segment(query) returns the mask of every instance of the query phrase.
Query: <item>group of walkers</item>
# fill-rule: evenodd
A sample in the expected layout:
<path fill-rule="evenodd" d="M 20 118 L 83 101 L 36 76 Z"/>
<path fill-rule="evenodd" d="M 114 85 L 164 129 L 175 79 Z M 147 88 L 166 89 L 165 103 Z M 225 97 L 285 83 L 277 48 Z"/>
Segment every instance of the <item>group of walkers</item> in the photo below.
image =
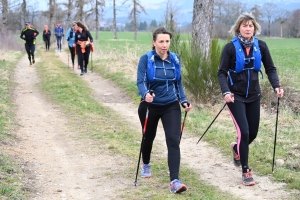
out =
<path fill-rule="evenodd" d="M 257 136 L 259 127 L 261 91 L 259 83 L 259 75 L 263 64 L 270 83 L 279 99 L 283 96 L 284 92 L 280 85 L 276 69 L 266 43 L 256 37 L 260 32 L 261 28 L 252 13 L 242 13 L 229 31 L 234 37 L 223 49 L 218 72 L 218 78 L 222 94 L 237 131 L 237 140 L 229 145 L 233 155 L 234 167 L 241 167 L 241 179 L 243 184 L 247 186 L 255 185 L 250 166 L 248 162 L 249 156 L 249 146 Z M 140 150 L 140 157 L 142 154 L 141 176 L 145 178 L 152 177 L 150 161 L 153 144 L 156 134 L 159 120 L 161 120 L 164 129 L 168 154 L 168 162 L 170 182 L 170 193 L 181 193 L 189 188 L 179 179 L 180 163 L 180 143 L 182 131 L 181 122 L 181 105 L 186 113 L 192 109 L 192 104 L 187 100 L 182 82 L 180 56 L 173 52 L 169 51 L 172 35 L 167 29 L 161 27 L 154 31 L 152 37 L 152 50 L 141 56 L 139 60 L 137 72 L 137 86 L 141 100 L 138 109 L 138 114 L 142 128 L 143 137 Z M 78 65 L 81 70 L 81 75 L 87 72 L 90 51 L 93 51 L 93 39 L 87 27 L 81 22 L 74 21 L 67 32 L 66 38 L 71 56 L 72 64 L 74 69 L 75 55 L 78 55 Z M 34 50 L 35 38 L 40 33 L 26 22 L 26 28 L 22 32 L 20 37 L 25 40 L 25 46 L 30 64 L 34 63 Z M 63 35 L 63 29 L 59 23 L 54 31 L 57 38 L 58 51 L 61 51 L 61 42 Z M 43 37 L 47 51 L 49 51 L 51 32 L 45 24 L 43 33 Z"/>
<path fill-rule="evenodd" d="M 248 162 L 249 154 L 249 146 L 257 136 L 259 125 L 261 92 L 259 82 L 259 75 L 261 71 L 262 62 L 268 78 L 278 98 L 282 98 L 284 92 L 280 85 L 279 78 L 267 45 L 264 41 L 257 39 L 256 35 L 260 33 L 261 28 L 254 16 L 250 13 L 243 13 L 238 18 L 235 23 L 229 31 L 234 37 L 224 48 L 222 52 L 219 66 L 218 75 L 219 82 L 223 97 L 233 121 L 237 131 L 237 140 L 233 142 L 229 145 L 233 155 L 233 166 L 241 168 L 241 180 L 244 185 L 249 186 L 255 185 L 250 166 Z M 180 157 L 180 143 L 182 131 L 181 126 L 181 116 L 180 105 L 184 108 L 185 112 L 189 112 L 193 106 L 187 101 L 184 91 L 180 72 L 181 61 L 178 55 L 169 51 L 172 35 L 169 31 L 164 28 L 159 28 L 153 32 L 152 42 L 153 46 L 152 50 L 141 56 L 138 64 L 137 75 L 137 85 L 141 99 L 138 112 L 142 129 L 143 138 L 141 144 L 142 163 L 141 168 L 141 176 L 145 178 L 152 177 L 150 161 L 152 148 L 156 134 L 159 118 L 161 121 L 164 129 L 168 153 L 168 162 L 170 181 L 170 192 L 175 193 L 180 193 L 187 190 L 187 186 L 179 179 Z"/>
<path fill-rule="evenodd" d="M 91 51 L 94 51 L 93 38 L 86 25 L 79 21 L 74 21 L 71 28 L 69 28 L 66 35 L 66 39 L 68 43 L 68 48 L 71 56 L 72 66 L 73 70 L 75 66 L 75 55 L 79 56 L 78 57 L 78 69 L 81 69 L 81 76 L 87 73 L 87 69 L 89 61 L 89 58 Z M 31 65 L 35 63 L 35 58 L 34 60 L 36 37 L 40 34 L 29 22 L 25 22 L 25 28 L 21 32 L 20 38 L 25 41 L 25 49 L 27 53 L 30 64 Z M 64 30 L 61 24 L 58 23 L 55 28 L 55 34 L 57 47 L 57 51 L 62 52 L 62 42 L 64 35 Z M 49 51 L 50 47 L 51 32 L 48 28 L 48 25 L 44 25 L 43 36 L 43 40 L 45 44 L 45 52 Z"/>

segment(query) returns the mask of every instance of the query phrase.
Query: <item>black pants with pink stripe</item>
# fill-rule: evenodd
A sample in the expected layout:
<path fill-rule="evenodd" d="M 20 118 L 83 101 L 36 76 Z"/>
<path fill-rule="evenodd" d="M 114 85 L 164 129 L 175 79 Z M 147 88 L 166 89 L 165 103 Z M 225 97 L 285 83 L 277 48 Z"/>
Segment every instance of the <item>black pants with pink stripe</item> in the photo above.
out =
<path fill-rule="evenodd" d="M 153 142 L 156 136 L 156 133 L 159 120 L 161 120 L 165 133 L 166 142 L 168 151 L 168 163 L 170 174 L 170 181 L 173 181 L 174 179 L 178 179 L 179 174 L 180 162 L 180 151 L 179 142 L 181 130 L 181 111 L 179 102 L 175 102 L 165 106 L 155 106 L 144 101 L 139 104 L 138 112 L 140 121 L 143 128 L 146 115 L 147 105 L 149 110 L 148 119 L 148 124 L 147 122 L 145 137 L 142 150 L 142 156 L 144 164 L 149 164 L 152 150 Z"/>
<path fill-rule="evenodd" d="M 238 138 L 237 145 L 238 154 L 240 155 L 240 160 L 242 167 L 243 173 L 245 173 L 247 169 L 249 169 L 248 161 L 249 151 L 249 145 L 256 137 L 258 132 L 260 116 L 260 99 L 256 101 L 249 103 L 245 103 L 240 101 L 236 101 L 233 103 L 228 103 L 227 105 L 228 107 L 234 123 L 236 127 L 237 131 Z"/>

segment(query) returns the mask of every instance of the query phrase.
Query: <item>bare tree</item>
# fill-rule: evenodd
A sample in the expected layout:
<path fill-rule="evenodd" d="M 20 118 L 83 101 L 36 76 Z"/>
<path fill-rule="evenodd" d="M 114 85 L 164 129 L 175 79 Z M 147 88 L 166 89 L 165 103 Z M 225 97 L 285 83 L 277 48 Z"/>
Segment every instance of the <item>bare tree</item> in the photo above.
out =
<path fill-rule="evenodd" d="M 6 30 L 7 30 L 7 24 L 8 8 L 8 1 L 6 0 L 2 0 L 2 24 L 1 31 Z"/>
<path fill-rule="evenodd" d="M 55 24 L 56 7 L 56 0 L 49 0 L 49 15 L 50 19 L 49 17 L 50 24 L 49 28 L 50 30 L 54 30 Z"/>
<path fill-rule="evenodd" d="M 145 12 L 143 13 L 147 14 L 144 7 L 140 4 L 139 0 L 132 0 L 132 8 L 130 12 L 129 17 L 129 18 L 134 20 L 131 22 L 133 22 L 134 34 L 134 41 L 136 41 L 137 37 L 138 27 L 138 23 L 137 19 L 139 14 L 142 12 Z M 129 0 L 126 0 L 122 3 L 124 4 Z"/>
<path fill-rule="evenodd" d="M 293 28 L 295 32 L 295 35 L 298 39 L 300 36 L 300 9 L 298 9 L 294 11 L 292 15 L 292 18 L 291 23 L 293 26 Z"/>
<path fill-rule="evenodd" d="M 113 25 L 114 39 L 117 39 L 117 33 L 116 18 L 117 14 L 116 9 L 117 11 L 116 6 L 116 0 L 113 0 Z"/>
<path fill-rule="evenodd" d="M 25 24 L 25 21 L 28 20 L 27 4 L 26 0 L 23 0 L 21 6 L 21 11 L 23 18 L 22 22 L 21 23 L 21 24 Z"/>
<path fill-rule="evenodd" d="M 280 24 L 280 36 L 282 39 L 283 35 L 283 25 L 286 21 L 287 23 L 288 17 L 289 19 L 290 13 L 286 10 L 282 9 L 280 10 L 279 10 L 276 21 L 278 21 Z"/>
<path fill-rule="evenodd" d="M 100 28 L 99 21 L 99 15 L 100 17 L 99 10 L 99 6 L 102 13 L 103 11 L 103 7 L 105 6 L 105 2 L 104 0 L 98 1 L 100 0 L 96 0 L 95 5 L 96 3 L 95 9 L 95 13 L 96 29 L 96 41 L 98 38 L 98 32 Z"/>
<path fill-rule="evenodd" d="M 263 11 L 262 13 L 261 9 L 262 11 L 261 6 L 257 5 L 254 5 L 251 9 L 251 11 L 255 18 L 258 23 L 259 23 L 263 21 L 262 17 L 263 19 Z"/>
<path fill-rule="evenodd" d="M 192 44 L 193 48 L 197 49 L 201 49 L 200 50 L 205 57 L 208 57 L 210 48 L 212 32 L 213 24 L 213 10 L 214 0 L 194 0 L 193 13 L 193 19 L 192 24 L 193 28 L 192 33 Z"/>
<path fill-rule="evenodd" d="M 274 15 L 275 17 L 277 12 L 277 8 L 276 4 L 268 2 L 264 4 L 263 5 L 263 12 L 266 17 L 267 17 L 268 23 L 268 37 L 270 37 L 270 32 L 271 20 Z"/>
<path fill-rule="evenodd" d="M 179 8 L 174 0 L 167 0 L 166 3 L 165 18 L 165 24 L 167 29 L 172 32 L 176 32 L 175 31 L 176 22 L 175 17 L 178 13 Z"/>

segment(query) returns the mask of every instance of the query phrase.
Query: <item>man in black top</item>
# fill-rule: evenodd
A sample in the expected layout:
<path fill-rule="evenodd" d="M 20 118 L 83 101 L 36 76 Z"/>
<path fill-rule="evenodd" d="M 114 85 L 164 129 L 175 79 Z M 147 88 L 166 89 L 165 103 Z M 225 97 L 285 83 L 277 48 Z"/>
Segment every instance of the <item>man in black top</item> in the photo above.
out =
<path fill-rule="evenodd" d="M 36 29 L 31 26 L 30 22 L 25 22 L 25 27 L 21 32 L 20 38 L 24 40 L 25 40 L 25 48 L 28 55 L 28 57 L 30 64 L 31 65 L 35 63 L 34 54 L 35 48 L 35 44 L 36 38 L 39 33 Z"/>

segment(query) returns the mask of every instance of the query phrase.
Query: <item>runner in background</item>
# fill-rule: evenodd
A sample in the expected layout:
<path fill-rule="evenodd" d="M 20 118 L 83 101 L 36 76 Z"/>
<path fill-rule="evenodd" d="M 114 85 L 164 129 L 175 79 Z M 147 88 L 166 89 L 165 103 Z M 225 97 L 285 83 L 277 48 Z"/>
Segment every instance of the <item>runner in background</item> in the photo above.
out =
<path fill-rule="evenodd" d="M 35 63 L 34 53 L 35 51 L 35 43 L 36 37 L 37 37 L 39 33 L 36 29 L 31 26 L 30 22 L 25 22 L 25 27 L 21 32 L 20 38 L 24 40 L 25 40 L 25 48 L 28 55 L 28 57 L 30 64 L 31 65 Z"/>

